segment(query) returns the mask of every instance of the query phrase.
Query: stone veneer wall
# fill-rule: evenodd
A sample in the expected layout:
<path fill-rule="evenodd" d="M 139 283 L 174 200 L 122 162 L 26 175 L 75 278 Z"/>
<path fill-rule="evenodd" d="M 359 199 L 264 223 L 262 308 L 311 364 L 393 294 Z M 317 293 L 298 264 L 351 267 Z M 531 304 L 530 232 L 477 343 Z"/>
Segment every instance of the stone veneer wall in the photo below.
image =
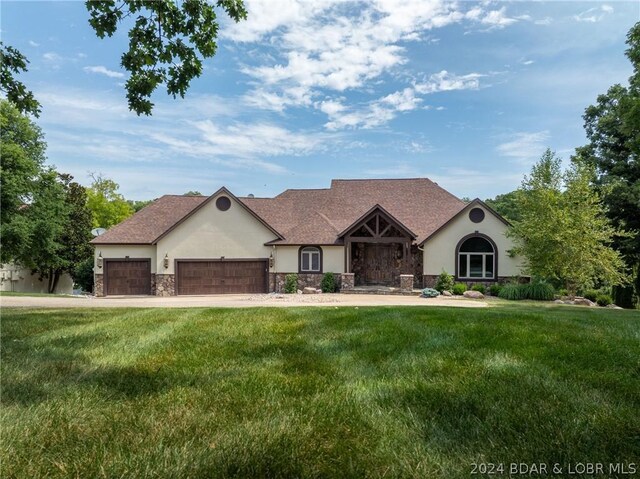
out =
<path fill-rule="evenodd" d="M 474 285 L 481 284 L 486 285 L 484 286 L 489 287 L 494 284 L 503 284 L 510 281 L 514 279 L 513 277 L 500 276 L 495 280 L 471 281 L 455 280 L 456 283 L 459 282 L 467 284 L 467 287 L 470 288 Z M 439 275 L 423 275 L 423 287 L 434 288 L 438 279 Z"/>
<path fill-rule="evenodd" d="M 156 274 L 151 277 L 155 276 L 155 288 L 152 289 L 152 294 L 155 294 L 157 296 L 172 296 L 176 295 L 175 282 L 175 274 Z M 154 281 L 152 280 L 152 286 Z"/>
<path fill-rule="evenodd" d="M 99 297 L 104 296 L 104 275 L 102 274 L 94 274 L 94 295 Z"/>
<path fill-rule="evenodd" d="M 319 289 L 324 273 L 269 273 L 269 288 L 270 292 L 275 292 L 280 293 L 284 292 L 285 277 L 289 274 L 297 274 L 298 280 L 298 289 L 301 290 L 307 287 Z M 335 272 L 334 275 L 338 289 L 341 287 L 341 274 Z"/>

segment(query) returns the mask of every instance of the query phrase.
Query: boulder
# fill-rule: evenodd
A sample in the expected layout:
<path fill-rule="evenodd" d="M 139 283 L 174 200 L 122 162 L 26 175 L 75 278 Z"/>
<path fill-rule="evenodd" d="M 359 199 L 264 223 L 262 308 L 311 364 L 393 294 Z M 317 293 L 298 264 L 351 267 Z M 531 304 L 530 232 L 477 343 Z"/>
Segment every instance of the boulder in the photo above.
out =
<path fill-rule="evenodd" d="M 470 291 L 464 291 L 463 296 L 467 298 L 478 299 L 484 299 L 484 294 L 478 291 L 468 290 Z"/>
<path fill-rule="evenodd" d="M 561 299 L 555 299 L 553 302 L 557 304 L 564 304 L 565 302 Z"/>
<path fill-rule="evenodd" d="M 566 304 L 570 305 L 574 305 L 576 303 L 572 300 L 564 300 L 563 303 Z"/>
<path fill-rule="evenodd" d="M 306 287 L 302 290 L 302 294 L 317 294 L 317 292 L 316 288 L 308 287 Z"/>
<path fill-rule="evenodd" d="M 613 309 L 623 309 L 623 308 L 618 306 L 614 304 L 610 304 L 606 306 L 606 308 Z"/>
<path fill-rule="evenodd" d="M 574 300 L 574 304 L 577 305 L 587 306 L 592 307 L 596 306 L 596 303 L 593 302 L 588 299 L 580 297 L 576 297 Z"/>
<path fill-rule="evenodd" d="M 446 296 L 449 297 L 454 295 L 449 291 L 445 290 L 444 291 L 443 290 L 441 294 L 442 296 Z"/>
<path fill-rule="evenodd" d="M 297 290 L 297 294 L 303 294 L 303 291 L 299 289 Z"/>

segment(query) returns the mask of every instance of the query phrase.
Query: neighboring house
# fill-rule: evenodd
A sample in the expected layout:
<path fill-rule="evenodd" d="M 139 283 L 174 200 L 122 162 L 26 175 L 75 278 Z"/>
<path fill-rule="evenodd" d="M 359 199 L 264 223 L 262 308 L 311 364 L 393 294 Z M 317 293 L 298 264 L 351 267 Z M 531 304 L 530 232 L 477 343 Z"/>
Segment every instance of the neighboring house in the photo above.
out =
<path fill-rule="evenodd" d="M 428 179 L 333 180 L 329 189 L 290 189 L 273 198 L 236 197 L 224 187 L 210 196 L 163 196 L 128 219 L 91 241 L 95 248 L 95 290 L 97 295 L 185 295 L 281 291 L 287 274 L 298 273 L 299 287 L 318 286 L 325 272 L 334 272 L 343 290 L 363 285 L 399 286 L 404 289 L 434 285 L 438 275 L 444 270 L 455 275 L 457 281 L 495 283 L 520 274 L 519 260 L 509 254 L 513 242 L 504 235 L 509 223 L 478 199 L 466 204 Z"/>
<path fill-rule="evenodd" d="M 48 278 L 41 279 L 38 274 L 32 274 L 31 270 L 12 263 L 0 264 L 0 291 L 27 293 L 48 293 Z M 55 290 L 55 294 L 72 294 L 73 290 L 73 281 L 70 275 L 65 273 L 60 278 Z"/>

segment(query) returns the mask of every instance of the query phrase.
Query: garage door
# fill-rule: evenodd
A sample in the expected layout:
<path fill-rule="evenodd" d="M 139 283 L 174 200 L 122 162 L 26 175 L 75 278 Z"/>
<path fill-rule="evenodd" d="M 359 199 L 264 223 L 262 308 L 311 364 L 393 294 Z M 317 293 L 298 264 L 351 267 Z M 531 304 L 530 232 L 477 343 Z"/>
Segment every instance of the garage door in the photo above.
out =
<path fill-rule="evenodd" d="M 250 293 L 250 294 L 267 292 L 267 262 L 262 260 L 240 261 L 229 260 L 221 261 L 179 261 L 177 263 L 177 295 L 184 295 Z"/>
<path fill-rule="evenodd" d="M 105 268 L 105 277 L 106 295 L 151 295 L 151 263 L 150 259 L 135 260 L 107 260 Z"/>

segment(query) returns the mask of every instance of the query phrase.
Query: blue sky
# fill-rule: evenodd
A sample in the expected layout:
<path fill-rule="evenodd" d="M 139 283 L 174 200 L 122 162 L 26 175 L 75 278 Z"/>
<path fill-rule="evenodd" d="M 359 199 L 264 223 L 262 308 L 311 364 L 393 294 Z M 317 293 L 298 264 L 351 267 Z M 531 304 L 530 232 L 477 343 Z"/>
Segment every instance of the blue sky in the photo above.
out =
<path fill-rule="evenodd" d="M 624 54 L 626 33 L 640 17 L 640 2 L 445 2 L 437 0 L 381 0 L 369 2 L 334 0 L 249 0 L 249 19 L 239 24 L 223 22 L 217 56 L 207 61 L 203 76 L 194 81 L 185 99 L 173 99 L 160 89 L 153 97 L 156 106 L 152 117 L 139 117 L 128 111 L 123 86 L 127 76 L 118 63 L 128 41 L 124 27 L 112 38 L 98 40 L 89 26 L 84 2 L 1 2 L 2 41 L 18 48 L 31 60 L 30 71 L 21 77 L 44 106 L 38 123 L 47 137 L 49 162 L 88 185 L 90 172 L 100 172 L 117 181 L 127 199 L 147 199 L 194 190 L 209 194 L 224 185 L 238 195 L 272 196 L 287 188 L 327 188 L 331 178 L 429 177 L 458 196 L 487 198 L 513 190 L 547 146 L 566 159 L 585 140 L 581 114 L 610 84 L 626 83 L 632 69 Z"/>

